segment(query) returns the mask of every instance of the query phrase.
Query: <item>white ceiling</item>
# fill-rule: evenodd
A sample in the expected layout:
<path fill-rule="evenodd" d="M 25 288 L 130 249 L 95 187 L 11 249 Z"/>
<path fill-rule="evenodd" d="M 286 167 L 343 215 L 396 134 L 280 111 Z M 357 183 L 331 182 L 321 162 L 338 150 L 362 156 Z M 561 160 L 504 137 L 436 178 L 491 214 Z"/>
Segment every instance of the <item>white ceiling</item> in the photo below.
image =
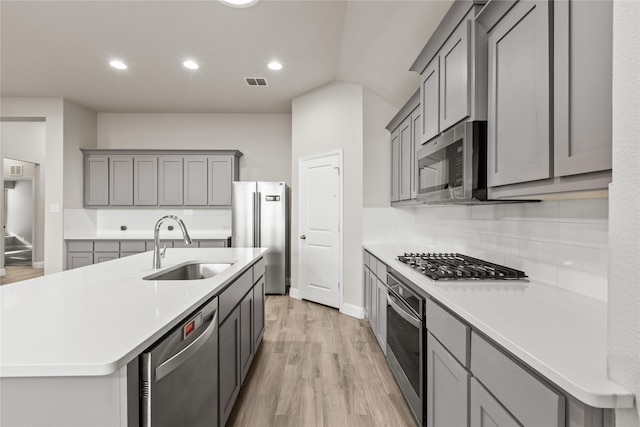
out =
<path fill-rule="evenodd" d="M 291 111 L 291 99 L 334 80 L 363 84 L 397 107 L 402 106 L 418 86 L 418 76 L 408 69 L 451 4 L 451 0 L 395 1 L 324 0 L 278 1 L 263 0 L 251 8 L 241 9 L 227 7 L 214 0 L 186 1 L 24 1 L 1 0 L 0 5 L 0 92 L 2 96 L 47 96 L 64 97 L 99 112 L 284 113 Z M 247 87 L 243 77 L 267 77 L 269 87 Z M 121 71 L 110 68 L 108 61 L 118 57 L 129 65 L 129 70 Z M 180 64 L 187 58 L 194 58 L 202 68 L 190 72 Z M 265 66 L 274 58 L 283 62 L 283 71 L 271 71 Z"/>

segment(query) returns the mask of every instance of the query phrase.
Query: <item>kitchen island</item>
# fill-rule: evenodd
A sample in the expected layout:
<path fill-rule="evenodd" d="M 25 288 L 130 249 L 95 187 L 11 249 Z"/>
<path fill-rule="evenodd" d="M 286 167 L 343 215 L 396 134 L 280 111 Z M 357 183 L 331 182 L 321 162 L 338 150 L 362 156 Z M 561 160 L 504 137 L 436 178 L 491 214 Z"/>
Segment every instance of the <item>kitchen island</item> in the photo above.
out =
<path fill-rule="evenodd" d="M 2 395 L 0 425 L 133 425 L 128 408 L 129 397 L 138 393 L 127 378 L 138 355 L 168 332 L 188 315 L 210 299 L 221 293 L 262 258 L 267 250 L 262 248 L 223 248 L 199 249 L 181 248 L 167 250 L 163 263 L 163 270 L 188 261 L 225 262 L 233 263 L 230 267 L 211 278 L 198 280 L 170 280 L 156 281 L 142 279 L 155 271 L 152 267 L 152 251 L 0 287 L 0 384 Z"/>

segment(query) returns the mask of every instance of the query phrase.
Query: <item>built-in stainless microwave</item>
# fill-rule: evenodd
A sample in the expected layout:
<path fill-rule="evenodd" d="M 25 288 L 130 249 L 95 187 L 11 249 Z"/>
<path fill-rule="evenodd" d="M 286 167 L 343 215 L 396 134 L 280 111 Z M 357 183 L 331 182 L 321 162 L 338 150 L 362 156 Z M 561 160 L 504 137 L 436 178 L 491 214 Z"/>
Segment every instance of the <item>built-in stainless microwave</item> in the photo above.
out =
<path fill-rule="evenodd" d="M 459 124 L 436 138 L 428 142 L 417 152 L 418 168 L 418 201 L 428 203 L 450 203 L 473 204 L 487 201 L 487 134 L 485 121 L 473 121 Z"/>

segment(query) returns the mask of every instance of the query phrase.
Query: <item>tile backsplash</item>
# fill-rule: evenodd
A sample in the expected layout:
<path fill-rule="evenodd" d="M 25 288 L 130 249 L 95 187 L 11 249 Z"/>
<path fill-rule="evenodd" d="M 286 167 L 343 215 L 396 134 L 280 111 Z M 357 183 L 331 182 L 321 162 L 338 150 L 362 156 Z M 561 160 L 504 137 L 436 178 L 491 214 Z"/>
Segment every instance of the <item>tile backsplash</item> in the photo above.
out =
<path fill-rule="evenodd" d="M 422 206 L 398 208 L 363 208 L 363 239 L 367 242 L 394 244 L 412 251 L 458 252 L 522 270 L 532 279 L 602 300 L 607 299 L 608 229 L 608 199 L 551 201 L 536 203 L 506 204 L 470 206 Z"/>

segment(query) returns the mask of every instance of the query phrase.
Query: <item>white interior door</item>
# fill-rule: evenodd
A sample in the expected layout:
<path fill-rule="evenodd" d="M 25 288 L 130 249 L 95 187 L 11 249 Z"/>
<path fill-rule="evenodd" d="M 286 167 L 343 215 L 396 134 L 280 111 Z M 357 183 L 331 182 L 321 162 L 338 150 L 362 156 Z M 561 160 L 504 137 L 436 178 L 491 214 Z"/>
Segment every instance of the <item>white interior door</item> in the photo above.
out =
<path fill-rule="evenodd" d="M 300 292 L 302 298 L 329 306 L 339 308 L 342 300 L 341 286 L 342 276 L 342 242 L 340 226 L 342 214 L 342 152 L 335 152 L 299 159 L 299 186 L 298 190 L 299 210 L 299 266 Z"/>

